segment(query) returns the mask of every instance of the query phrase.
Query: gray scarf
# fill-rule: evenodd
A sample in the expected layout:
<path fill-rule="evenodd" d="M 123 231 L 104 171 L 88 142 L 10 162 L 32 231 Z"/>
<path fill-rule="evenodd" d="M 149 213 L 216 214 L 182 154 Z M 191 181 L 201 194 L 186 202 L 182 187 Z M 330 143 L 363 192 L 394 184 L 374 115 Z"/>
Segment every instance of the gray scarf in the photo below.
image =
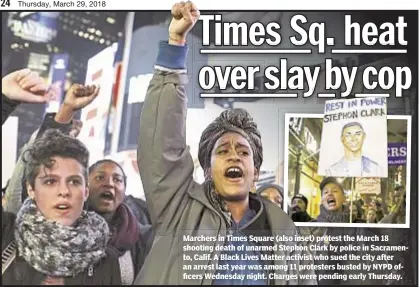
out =
<path fill-rule="evenodd" d="M 334 223 L 350 223 L 350 217 L 349 208 L 345 205 L 343 205 L 342 210 L 343 211 L 337 211 L 329 212 L 322 204 L 320 207 L 320 213 L 318 217 L 317 218 L 317 222 Z"/>
<path fill-rule="evenodd" d="M 73 226 L 65 226 L 53 221 L 46 219 L 38 209 L 35 203 L 32 199 L 28 198 L 23 204 L 17 215 L 15 230 L 15 236 L 19 251 L 19 255 L 23 257 L 28 264 L 38 271 L 49 276 L 64 277 L 74 276 L 85 270 L 91 265 L 96 263 L 106 255 L 105 251 L 109 236 L 109 228 L 105 220 L 100 216 L 93 212 L 89 212 L 83 211 L 80 217 Z"/>

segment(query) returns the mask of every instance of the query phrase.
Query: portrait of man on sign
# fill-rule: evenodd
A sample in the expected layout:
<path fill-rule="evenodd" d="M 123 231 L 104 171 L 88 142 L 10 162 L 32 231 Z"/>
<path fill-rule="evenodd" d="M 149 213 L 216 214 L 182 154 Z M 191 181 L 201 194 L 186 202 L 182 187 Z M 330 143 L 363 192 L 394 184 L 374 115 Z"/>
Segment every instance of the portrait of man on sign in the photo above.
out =
<path fill-rule="evenodd" d="M 344 156 L 337 162 L 326 169 L 326 173 L 330 176 L 359 176 L 363 177 L 368 176 L 376 176 L 382 173 L 381 172 L 379 165 L 371 159 L 363 155 L 363 146 L 366 136 L 363 126 L 358 122 L 349 122 L 342 127 L 341 140 L 344 150 Z"/>

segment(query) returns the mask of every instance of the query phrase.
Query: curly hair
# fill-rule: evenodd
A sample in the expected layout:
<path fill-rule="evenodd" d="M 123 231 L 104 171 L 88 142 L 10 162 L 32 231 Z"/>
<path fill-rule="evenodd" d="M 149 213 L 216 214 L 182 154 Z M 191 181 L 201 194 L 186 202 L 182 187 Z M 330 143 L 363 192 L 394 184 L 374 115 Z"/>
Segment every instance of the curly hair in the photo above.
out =
<path fill-rule="evenodd" d="M 263 160 L 263 152 L 260 132 L 257 127 L 257 125 L 253 120 L 249 113 L 245 110 L 240 108 L 229 109 L 222 112 L 203 132 L 200 139 L 198 154 L 198 159 L 205 172 L 210 168 L 211 162 L 211 154 L 216 141 L 224 134 L 228 132 L 236 132 L 243 136 L 249 143 L 252 149 L 255 168 L 259 171 Z"/>
<path fill-rule="evenodd" d="M 43 136 L 35 140 L 35 141 L 25 152 L 23 156 L 23 160 L 25 164 L 25 181 L 29 183 L 34 189 L 36 177 L 39 173 L 41 166 L 45 168 L 50 168 L 55 164 L 55 160 L 51 159 L 54 157 L 60 157 L 74 159 L 81 164 L 84 169 L 84 177 L 87 185 L 88 179 L 88 172 L 89 152 L 85 145 L 80 141 L 73 137 L 65 135 L 58 130 L 52 129 L 46 131 Z"/>

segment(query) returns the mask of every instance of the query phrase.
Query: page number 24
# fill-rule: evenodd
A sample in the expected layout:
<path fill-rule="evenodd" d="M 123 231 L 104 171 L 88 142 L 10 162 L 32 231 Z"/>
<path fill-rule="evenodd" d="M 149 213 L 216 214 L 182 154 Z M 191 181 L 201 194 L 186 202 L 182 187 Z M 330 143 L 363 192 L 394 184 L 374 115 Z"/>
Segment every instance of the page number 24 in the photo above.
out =
<path fill-rule="evenodd" d="M 10 7 L 10 0 L 1 0 L 1 7 Z"/>

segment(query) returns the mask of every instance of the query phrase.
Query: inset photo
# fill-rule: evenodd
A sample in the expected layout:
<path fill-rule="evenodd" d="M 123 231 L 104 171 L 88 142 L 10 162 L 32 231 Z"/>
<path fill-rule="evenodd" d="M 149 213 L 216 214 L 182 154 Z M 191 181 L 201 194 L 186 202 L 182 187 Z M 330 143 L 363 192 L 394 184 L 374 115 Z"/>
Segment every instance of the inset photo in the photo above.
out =
<path fill-rule="evenodd" d="M 284 210 L 288 212 L 297 226 L 373 227 L 409 228 L 410 188 L 410 144 L 411 116 L 387 116 L 387 134 L 387 163 L 388 177 L 344 177 L 322 176 L 318 174 L 323 121 L 323 114 L 286 114 L 285 143 L 284 195 L 285 199 Z M 330 148 L 329 153 L 334 154 L 338 148 L 338 143 L 335 148 Z"/>

